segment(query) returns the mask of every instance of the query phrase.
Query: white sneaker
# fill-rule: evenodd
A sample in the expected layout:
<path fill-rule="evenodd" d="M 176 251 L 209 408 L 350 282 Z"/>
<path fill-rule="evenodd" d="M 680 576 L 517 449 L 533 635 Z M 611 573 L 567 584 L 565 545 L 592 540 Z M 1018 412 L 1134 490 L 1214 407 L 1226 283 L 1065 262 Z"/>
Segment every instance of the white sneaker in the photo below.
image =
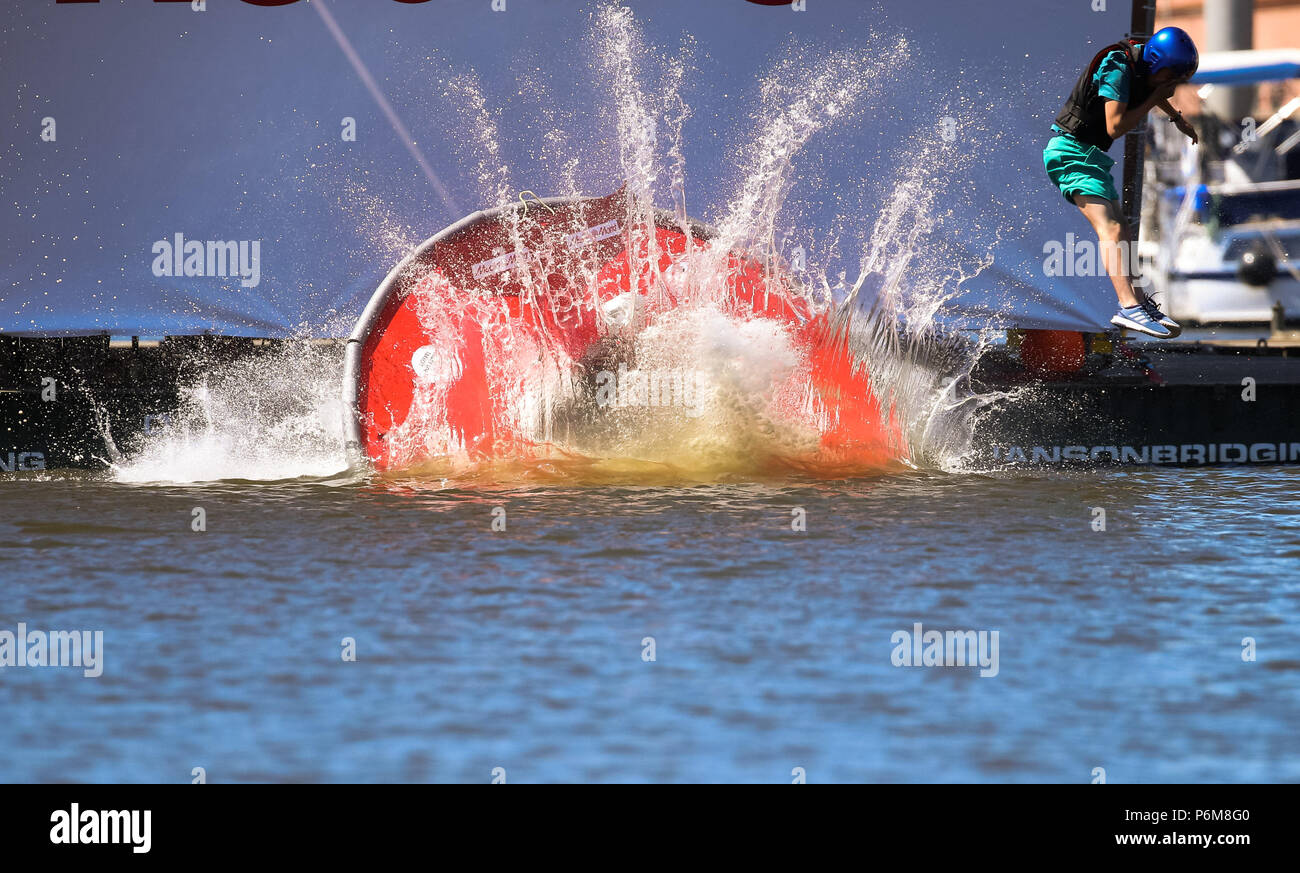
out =
<path fill-rule="evenodd" d="M 1130 307 L 1122 307 L 1110 320 L 1113 325 L 1133 330 L 1160 339 L 1168 339 L 1173 335 L 1172 331 L 1155 318 L 1150 312 L 1141 305 L 1137 305 Z"/>

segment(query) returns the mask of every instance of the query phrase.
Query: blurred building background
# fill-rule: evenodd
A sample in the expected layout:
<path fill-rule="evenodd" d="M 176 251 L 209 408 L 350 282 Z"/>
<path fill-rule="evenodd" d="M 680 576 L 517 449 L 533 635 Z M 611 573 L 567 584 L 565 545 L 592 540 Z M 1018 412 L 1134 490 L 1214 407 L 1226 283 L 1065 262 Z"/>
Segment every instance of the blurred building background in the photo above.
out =
<path fill-rule="evenodd" d="M 1262 50 L 1300 48 L 1300 0 L 1156 0 L 1156 27 L 1177 26 L 1187 31 L 1203 52 L 1250 48 Z M 1207 109 L 1223 117 L 1268 116 L 1292 98 L 1300 95 L 1300 81 L 1293 80 L 1243 88 L 1218 90 L 1233 93 L 1209 96 Z M 1174 102 L 1182 112 L 1199 113 L 1202 109 L 1193 88 L 1185 88 Z"/>
<path fill-rule="evenodd" d="M 1300 42 L 1300 0 L 1253 0 L 1253 20 L 1255 40 L 1254 48 L 1264 49 L 1293 47 Z M 1187 31 L 1200 46 L 1206 38 L 1205 20 L 1207 7 L 1215 4 L 1206 0 L 1157 0 L 1156 7 L 1157 26 L 1178 26 Z"/>

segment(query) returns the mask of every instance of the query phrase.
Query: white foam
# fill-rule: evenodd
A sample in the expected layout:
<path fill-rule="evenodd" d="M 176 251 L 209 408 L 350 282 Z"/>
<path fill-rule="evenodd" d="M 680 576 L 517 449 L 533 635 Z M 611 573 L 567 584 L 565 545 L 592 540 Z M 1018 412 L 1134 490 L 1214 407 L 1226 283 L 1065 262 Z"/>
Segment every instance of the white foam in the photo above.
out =
<path fill-rule="evenodd" d="M 154 423 L 139 447 L 112 462 L 112 472 L 117 481 L 183 483 L 228 480 L 273 480 L 334 476 L 346 470 L 341 392 L 342 352 L 340 347 L 294 344 L 261 357 L 214 367 L 183 391 L 181 410 L 163 423 Z"/>

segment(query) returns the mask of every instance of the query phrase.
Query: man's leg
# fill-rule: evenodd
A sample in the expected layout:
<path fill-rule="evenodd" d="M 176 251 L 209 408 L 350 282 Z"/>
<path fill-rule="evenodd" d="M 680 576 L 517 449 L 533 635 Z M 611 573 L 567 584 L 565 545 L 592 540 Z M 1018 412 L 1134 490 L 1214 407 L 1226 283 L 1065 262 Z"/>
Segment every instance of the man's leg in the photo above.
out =
<path fill-rule="evenodd" d="M 1128 228 L 1120 212 L 1118 202 L 1097 196 L 1080 194 L 1074 196 L 1073 200 L 1094 229 L 1099 239 L 1101 259 L 1114 287 L 1119 303 L 1123 307 L 1138 306 L 1139 300 L 1135 292 L 1128 268 L 1130 260 Z"/>

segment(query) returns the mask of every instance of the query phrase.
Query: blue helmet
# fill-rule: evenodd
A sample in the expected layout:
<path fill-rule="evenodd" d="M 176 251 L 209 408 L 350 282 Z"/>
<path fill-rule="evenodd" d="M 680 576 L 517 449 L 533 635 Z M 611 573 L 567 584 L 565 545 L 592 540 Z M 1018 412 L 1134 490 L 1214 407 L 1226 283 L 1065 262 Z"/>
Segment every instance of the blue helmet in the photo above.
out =
<path fill-rule="evenodd" d="M 1146 44 L 1143 50 L 1143 59 L 1152 75 L 1164 69 L 1172 70 L 1175 78 L 1187 77 L 1196 72 L 1199 65 L 1199 53 L 1193 41 L 1185 31 L 1176 27 L 1167 27 L 1156 32 Z"/>

